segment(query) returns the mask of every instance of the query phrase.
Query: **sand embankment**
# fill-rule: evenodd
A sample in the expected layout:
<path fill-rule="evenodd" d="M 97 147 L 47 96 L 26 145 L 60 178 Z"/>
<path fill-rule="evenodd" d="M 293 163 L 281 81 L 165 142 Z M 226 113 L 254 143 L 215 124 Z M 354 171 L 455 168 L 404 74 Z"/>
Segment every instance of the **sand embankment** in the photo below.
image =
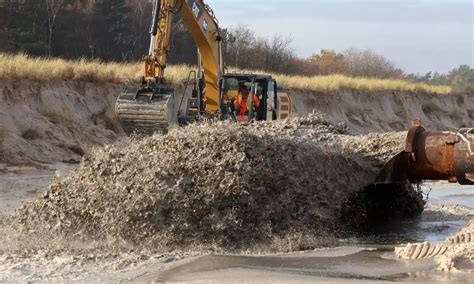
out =
<path fill-rule="evenodd" d="M 460 128 L 473 126 L 474 112 L 474 95 L 444 95 L 410 92 L 394 91 L 362 92 L 355 90 L 342 90 L 328 93 L 322 93 L 295 91 L 288 92 L 292 99 L 296 115 L 304 115 L 311 113 L 313 109 L 317 109 L 326 114 L 327 118 L 334 123 L 342 121 L 354 132 L 359 133 L 401 131 L 407 130 L 414 118 L 421 118 L 423 125 L 428 129 L 441 131 L 450 130 L 456 130 Z"/>
<path fill-rule="evenodd" d="M 0 79 L 0 163 L 20 164 L 37 163 L 71 162 L 78 161 L 94 147 L 115 141 L 120 133 L 120 129 L 114 117 L 113 109 L 115 98 L 122 87 L 114 84 L 96 84 L 70 81 L 46 82 L 39 82 L 23 80 Z"/>
<path fill-rule="evenodd" d="M 74 81 L 37 81 L 6 79 L 0 79 L 0 162 L 9 164 L 70 162 L 79 161 L 84 153 L 89 153 L 94 146 L 104 145 L 114 141 L 123 134 L 114 116 L 114 101 L 124 86 L 117 84 L 98 84 Z M 296 91 L 289 92 L 293 102 L 295 115 L 304 116 L 316 109 L 325 115 L 333 123 L 342 122 L 347 125 L 350 132 L 358 133 L 406 131 L 414 118 L 421 118 L 423 123 L 427 128 L 437 130 L 451 130 L 471 126 L 474 118 L 474 95 L 441 95 L 405 92 L 364 92 L 345 90 L 323 93 Z"/>

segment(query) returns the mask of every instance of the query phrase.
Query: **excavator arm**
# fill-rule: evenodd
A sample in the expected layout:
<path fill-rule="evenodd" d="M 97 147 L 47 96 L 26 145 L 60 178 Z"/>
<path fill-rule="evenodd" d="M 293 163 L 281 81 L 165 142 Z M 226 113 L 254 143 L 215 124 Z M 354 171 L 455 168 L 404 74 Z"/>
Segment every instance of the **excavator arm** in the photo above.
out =
<path fill-rule="evenodd" d="M 144 56 L 145 70 L 144 80 L 143 84 L 150 86 L 157 83 L 163 83 L 164 76 L 169 48 L 171 29 L 173 18 L 169 4 L 170 1 L 160 0 L 155 0 L 153 3 L 152 22 L 150 30 L 150 34 L 151 38 L 150 42 L 150 46 L 148 54 Z"/>
<path fill-rule="evenodd" d="M 219 94 L 218 83 L 219 79 L 222 75 L 224 66 L 223 61 L 222 42 L 218 22 L 211 8 L 201 0 L 178 0 L 181 4 L 181 15 L 184 25 L 191 34 L 198 48 L 200 56 L 200 60 L 199 64 L 202 64 L 203 75 L 205 79 L 204 101 L 206 113 L 217 113 L 219 109 Z"/>
<path fill-rule="evenodd" d="M 119 97 L 116 104 L 116 113 L 125 131 L 130 134 L 134 132 L 150 133 L 159 132 L 166 132 L 170 125 L 177 123 L 178 119 L 179 106 L 172 87 L 166 85 L 165 74 L 168 54 L 170 50 L 170 39 L 174 15 L 179 15 L 195 42 L 199 51 L 199 72 L 198 77 L 202 82 L 198 100 L 203 103 L 200 110 L 209 114 L 216 114 L 219 110 L 219 92 L 218 83 L 223 71 L 223 62 L 221 38 L 218 23 L 210 7 L 201 0 L 153 0 L 152 22 L 150 32 L 150 46 L 148 54 L 144 56 L 144 74 L 141 85 L 138 89 L 133 87 L 128 87 Z"/>
<path fill-rule="evenodd" d="M 167 58 L 170 48 L 170 38 L 173 20 L 173 16 L 179 14 L 185 26 L 192 36 L 198 48 L 200 57 L 200 62 L 205 80 L 206 92 L 206 110 L 212 112 L 218 110 L 218 81 L 222 73 L 223 68 L 222 47 L 221 38 L 218 23 L 211 8 L 205 4 L 202 0 L 155 0 L 153 7 L 153 21 L 151 27 L 151 40 L 149 53 L 145 58 L 145 81 L 149 83 L 164 82 L 164 74 L 166 66 Z"/>

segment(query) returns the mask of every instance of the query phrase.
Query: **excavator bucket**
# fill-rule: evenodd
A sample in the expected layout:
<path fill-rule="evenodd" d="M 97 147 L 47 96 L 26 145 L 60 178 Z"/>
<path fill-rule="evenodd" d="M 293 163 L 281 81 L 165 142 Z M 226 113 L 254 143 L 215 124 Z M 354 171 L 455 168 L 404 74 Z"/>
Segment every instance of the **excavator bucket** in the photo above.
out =
<path fill-rule="evenodd" d="M 406 143 L 405 150 L 390 160 L 384 167 L 376 179 L 376 184 L 399 183 L 405 182 L 418 183 L 425 180 L 444 180 L 454 183 L 458 183 L 462 185 L 474 185 L 474 129 L 462 129 L 457 132 L 433 132 L 427 131 L 421 126 L 421 122 L 417 120 L 409 131 Z"/>
<path fill-rule="evenodd" d="M 127 87 L 119 96 L 116 102 L 115 110 L 118 118 L 124 130 L 128 135 L 135 134 L 140 134 L 151 135 L 155 133 L 165 134 L 171 126 L 177 124 L 178 118 L 174 106 L 175 105 L 173 89 L 169 88 L 147 88 Z"/>

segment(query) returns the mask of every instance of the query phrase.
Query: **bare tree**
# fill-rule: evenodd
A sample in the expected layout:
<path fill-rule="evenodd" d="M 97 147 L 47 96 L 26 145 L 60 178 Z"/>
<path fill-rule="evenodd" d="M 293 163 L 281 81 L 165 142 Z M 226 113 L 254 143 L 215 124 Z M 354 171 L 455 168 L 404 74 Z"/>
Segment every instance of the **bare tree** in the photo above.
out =
<path fill-rule="evenodd" d="M 286 73 L 290 70 L 297 69 L 290 65 L 296 64 L 296 57 L 292 46 L 292 39 L 287 37 L 275 36 L 271 39 L 257 36 L 252 30 L 244 26 L 240 26 L 226 32 L 226 62 L 237 67 L 248 69 L 256 69 L 269 71 Z"/>
<path fill-rule="evenodd" d="M 383 56 L 376 53 L 370 50 L 361 50 L 353 48 L 345 51 L 344 56 L 346 63 L 346 74 L 357 77 L 365 77 L 388 78 L 400 78 L 403 76 L 403 72 L 395 67 L 393 63 Z"/>
<path fill-rule="evenodd" d="M 52 42 L 53 30 L 56 19 L 57 16 L 65 1 L 66 0 L 45 0 L 47 11 L 48 20 L 47 18 L 48 26 L 48 56 L 52 56 Z"/>
<path fill-rule="evenodd" d="M 240 26 L 232 31 L 233 35 L 233 40 L 230 51 L 233 53 L 234 60 L 230 61 L 237 67 L 244 66 L 248 66 L 250 63 L 250 51 L 251 47 L 255 46 L 256 36 L 254 32 L 249 29 L 245 26 Z"/>
<path fill-rule="evenodd" d="M 286 72 L 289 66 L 295 57 L 294 51 L 292 47 L 292 43 L 293 41 L 291 37 L 285 37 L 277 35 L 270 41 L 265 40 L 267 48 L 266 65 L 266 69 L 277 72 Z"/>

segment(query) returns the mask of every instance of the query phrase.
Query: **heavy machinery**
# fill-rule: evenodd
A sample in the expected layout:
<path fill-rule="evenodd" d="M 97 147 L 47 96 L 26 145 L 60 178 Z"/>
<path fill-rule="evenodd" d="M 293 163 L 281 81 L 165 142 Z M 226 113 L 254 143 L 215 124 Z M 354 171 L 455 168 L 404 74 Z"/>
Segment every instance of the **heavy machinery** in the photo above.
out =
<path fill-rule="evenodd" d="M 173 125 L 179 125 L 200 116 L 216 118 L 248 121 L 255 120 L 274 120 L 288 118 L 292 112 L 292 104 L 288 95 L 278 92 L 277 82 L 269 75 L 247 74 L 225 74 L 224 69 L 222 42 L 218 22 L 211 8 L 201 0 L 154 0 L 153 7 L 150 48 L 148 53 L 144 58 L 144 75 L 139 86 L 127 87 L 119 97 L 116 104 L 116 112 L 125 131 L 130 134 L 136 132 L 148 134 L 158 132 L 164 133 Z M 456 133 L 448 132 L 427 132 L 418 120 L 409 132 L 405 149 L 386 164 L 374 182 L 375 186 L 412 183 L 417 183 L 424 180 L 446 180 L 463 184 L 474 184 L 474 129 L 463 129 Z M 174 15 L 179 15 L 198 46 L 198 71 L 191 71 L 181 94 L 167 84 L 164 78 Z M 242 86 L 249 90 L 250 102 L 247 113 L 242 117 L 238 118 L 232 102 L 237 97 Z M 258 107 L 253 105 L 253 97 L 258 97 L 260 102 Z M 187 94 L 186 90 L 189 84 L 193 85 L 191 93 Z"/>
<path fill-rule="evenodd" d="M 427 180 L 443 180 L 464 185 L 474 185 L 474 129 L 461 129 L 457 132 L 434 132 L 428 131 L 423 128 L 419 119 L 416 119 L 407 136 L 405 150 L 394 157 L 385 165 L 376 179 L 376 184 L 399 183 L 409 182 L 413 183 L 417 183 Z"/>
<path fill-rule="evenodd" d="M 130 134 L 135 132 L 149 134 L 158 132 L 165 133 L 172 125 L 178 125 L 201 116 L 224 119 L 231 119 L 248 121 L 257 120 L 272 120 L 288 118 L 291 114 L 291 101 L 287 95 L 278 92 L 277 82 L 269 75 L 247 74 L 225 74 L 224 69 L 222 40 L 218 22 L 211 8 L 201 0 L 154 0 L 153 4 L 152 21 L 150 33 L 151 37 L 150 47 L 148 53 L 144 58 L 144 74 L 140 86 L 127 87 L 117 100 L 116 105 L 116 113 L 126 133 Z M 164 76 L 168 54 L 170 47 L 170 35 L 172 31 L 172 23 L 174 15 L 181 16 L 183 23 L 192 36 L 197 46 L 199 55 L 197 72 L 191 71 L 183 87 L 182 93 L 178 93 L 174 88 L 166 84 Z M 243 85 L 248 91 L 250 105 L 246 107 L 248 111 L 241 117 L 237 117 L 233 103 Z M 259 100 L 258 106 L 253 104 L 256 95 Z M 192 85 L 191 94 L 187 93 L 188 85 Z"/>

